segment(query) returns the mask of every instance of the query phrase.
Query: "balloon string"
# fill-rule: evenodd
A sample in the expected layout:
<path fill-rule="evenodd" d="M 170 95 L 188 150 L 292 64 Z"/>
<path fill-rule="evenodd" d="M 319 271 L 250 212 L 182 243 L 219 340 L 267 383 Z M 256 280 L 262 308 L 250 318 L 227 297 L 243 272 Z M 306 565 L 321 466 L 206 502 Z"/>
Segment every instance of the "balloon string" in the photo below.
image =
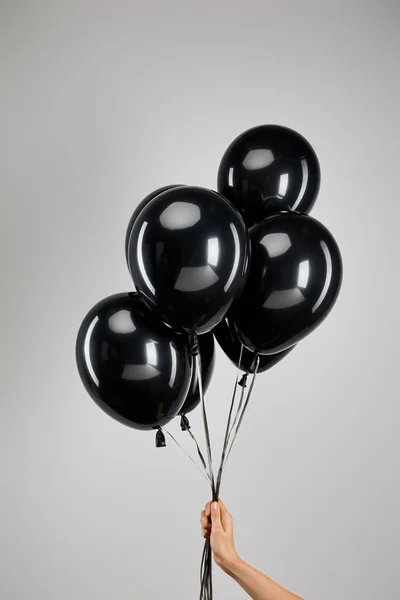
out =
<path fill-rule="evenodd" d="M 207 467 L 206 462 L 203 455 L 198 442 L 191 430 L 192 429 L 189 429 L 187 430 L 190 436 L 193 440 L 196 446 L 197 450 L 199 456 L 204 469 L 207 473 Z"/>
<path fill-rule="evenodd" d="M 219 469 L 217 485 L 217 491 L 219 495 L 221 483 L 222 476 L 225 463 L 227 456 L 228 449 L 232 434 L 233 429 L 238 419 L 238 416 L 242 407 L 246 386 L 243 386 L 241 391 L 240 398 L 235 417 L 232 425 L 229 431 L 227 441 L 222 454 L 220 467 Z"/>
<path fill-rule="evenodd" d="M 259 355 L 257 355 L 255 359 L 255 363 L 252 380 L 249 388 L 247 396 L 234 433 L 223 467 L 224 469 L 229 457 L 231 452 L 239 430 L 243 420 L 244 415 L 248 406 L 252 393 L 257 375 L 258 370 L 260 361 Z"/>
<path fill-rule="evenodd" d="M 200 594 L 200 600 L 212 600 L 213 596 L 212 573 L 212 552 L 209 538 L 207 539 L 204 546 L 200 571 L 200 581 L 201 585 Z M 225 436 L 221 458 L 221 463 L 219 469 L 214 497 L 214 499 L 218 499 L 224 459 L 231 430 L 232 415 L 235 403 L 237 389 L 241 370 L 240 371 L 243 351 L 243 345 L 241 345 L 239 359 L 238 369 L 233 391 L 226 429 Z M 242 396 L 243 394 L 244 388 L 242 391 Z"/>
<path fill-rule="evenodd" d="M 232 435 L 232 433 L 238 420 L 243 404 L 245 392 L 247 385 L 247 383 L 248 373 L 245 373 L 242 378 L 238 385 L 242 387 L 240 398 L 234 419 L 229 431 L 227 443 L 227 447 L 228 445 Z"/>
<path fill-rule="evenodd" d="M 212 575 L 212 554 L 210 541 L 208 538 L 205 542 L 203 551 L 201 567 L 201 572 L 200 581 L 201 585 L 200 594 L 200 600 L 212 600 L 213 596 Z"/>
<path fill-rule="evenodd" d="M 213 500 L 217 500 L 216 493 L 215 481 L 214 477 L 212 459 L 212 455 L 210 434 L 209 430 L 207 414 L 205 398 L 203 391 L 202 379 L 201 362 L 201 358 L 199 352 L 195 357 L 197 364 L 199 376 L 198 381 L 199 389 L 199 393 L 201 401 L 202 408 L 204 429 L 205 433 L 206 443 L 208 462 L 209 473 Z"/>
<path fill-rule="evenodd" d="M 229 439 L 231 431 L 231 425 L 232 417 L 235 401 L 239 379 L 241 372 L 241 364 L 243 352 L 243 346 L 241 343 L 236 379 L 234 385 L 228 418 L 226 428 L 224 441 L 221 455 L 221 459 L 217 477 L 216 492 L 218 498 L 220 489 L 223 466 Z M 243 388 L 242 390 L 242 396 L 243 394 Z M 240 408 L 240 401 L 239 406 Z"/>
<path fill-rule="evenodd" d="M 213 501 L 217 500 L 216 489 L 212 461 L 212 457 L 211 442 L 208 422 L 206 404 L 203 389 L 201 371 L 201 358 L 199 354 L 197 354 L 196 358 L 199 376 L 198 382 L 199 388 L 199 393 L 201 401 L 203 417 L 203 421 L 205 434 L 211 488 Z M 200 575 L 200 582 L 201 586 L 200 593 L 200 600 L 213 600 L 212 571 L 212 557 L 211 544 L 209 538 L 205 542 L 201 564 Z"/>
<path fill-rule="evenodd" d="M 210 470 L 212 476 L 211 483 L 213 494 L 213 499 L 218 499 L 222 476 L 222 474 L 231 452 L 240 428 L 253 391 L 255 381 L 259 367 L 260 359 L 258 355 L 256 355 L 251 368 L 253 375 L 252 380 L 245 399 L 245 392 L 248 373 L 245 374 L 239 383 L 239 374 L 243 349 L 242 344 L 239 361 L 239 368 L 234 387 L 228 419 L 219 470 L 215 488 L 212 467 L 210 439 L 204 398 L 201 381 L 199 383 L 200 393 L 203 409 L 203 414 Z M 212 573 L 212 553 L 210 540 L 207 539 L 204 546 L 201 564 L 200 575 L 200 581 L 201 585 L 200 594 L 200 600 L 212 600 L 213 596 Z M 241 385 L 242 389 L 239 402 L 232 425 L 231 424 L 237 389 L 238 385 Z M 200 365 L 199 363 L 199 371 L 201 374 Z"/>
<path fill-rule="evenodd" d="M 175 443 L 184 453 L 191 461 L 196 467 L 200 473 L 204 476 L 209 484 L 211 484 L 210 478 L 206 468 L 205 467 L 205 472 L 202 470 L 196 462 L 190 455 L 178 442 L 172 434 L 167 430 L 161 427 L 160 428 L 161 430 L 169 435 L 170 437 Z"/>
<path fill-rule="evenodd" d="M 238 406 L 236 412 L 235 417 L 229 432 L 229 437 L 228 435 L 229 439 L 235 426 L 237 422 L 239 414 L 243 404 L 244 394 L 245 390 L 247 386 L 247 381 L 249 373 L 246 372 L 242 377 L 238 384 L 242 389 Z"/>

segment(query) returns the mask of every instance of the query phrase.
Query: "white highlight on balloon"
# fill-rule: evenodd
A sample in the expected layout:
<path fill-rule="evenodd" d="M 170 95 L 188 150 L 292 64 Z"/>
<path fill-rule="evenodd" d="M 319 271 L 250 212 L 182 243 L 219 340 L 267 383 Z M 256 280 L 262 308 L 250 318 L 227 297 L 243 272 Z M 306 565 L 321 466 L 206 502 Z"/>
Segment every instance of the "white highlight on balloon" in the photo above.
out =
<path fill-rule="evenodd" d="M 114 333 L 121 334 L 133 333 L 136 329 L 131 317 L 130 311 L 126 310 L 121 310 L 114 314 L 109 318 L 109 327 Z"/>
<path fill-rule="evenodd" d="M 265 168 L 271 165 L 274 161 L 274 157 L 273 152 L 269 149 L 254 149 L 250 150 L 244 159 L 242 165 L 248 170 L 257 170 Z"/>
<path fill-rule="evenodd" d="M 211 265 L 213 266 L 217 266 L 219 258 L 219 242 L 218 238 L 209 238 L 208 241 L 207 258 L 207 262 Z"/>
<path fill-rule="evenodd" d="M 289 179 L 289 177 L 288 173 L 285 173 L 280 176 L 279 185 L 278 196 L 282 197 L 282 199 L 285 195 L 287 191 Z"/>
<path fill-rule="evenodd" d="M 181 268 L 175 284 L 174 289 L 185 292 L 193 292 L 206 289 L 214 284 L 214 283 L 220 279 L 213 269 L 208 264 L 198 267 L 183 267 Z"/>
<path fill-rule="evenodd" d="M 263 306 L 268 309 L 285 309 L 290 308 L 296 305 L 301 303 L 305 300 L 304 296 L 301 291 L 297 288 L 290 288 L 292 289 L 279 290 L 275 290 L 271 292 Z"/>
<path fill-rule="evenodd" d="M 325 298 L 328 291 L 332 276 L 332 262 L 329 250 L 325 241 L 321 241 L 320 244 L 324 253 L 326 261 L 327 271 L 324 286 L 320 295 L 317 301 L 312 308 L 313 313 L 319 308 Z"/>
<path fill-rule="evenodd" d="M 169 382 L 169 386 L 172 388 L 174 384 L 176 376 L 177 370 L 177 362 L 176 351 L 171 342 L 170 341 L 171 362 L 171 374 Z"/>
<path fill-rule="evenodd" d="M 297 283 L 298 287 L 302 288 L 306 288 L 308 283 L 309 275 L 309 267 L 310 265 L 309 260 L 304 260 L 306 261 L 302 261 L 299 265 L 298 274 L 298 281 Z"/>
<path fill-rule="evenodd" d="M 138 365 L 129 364 L 125 365 L 121 376 L 123 380 L 134 381 L 143 381 L 147 380 L 152 379 L 160 375 L 160 371 L 155 367 L 151 365 Z"/>
<path fill-rule="evenodd" d="M 275 258 L 284 254 L 285 254 L 292 244 L 289 235 L 286 233 L 273 233 L 265 235 L 260 241 L 260 244 L 264 246 L 266 249 L 270 258 Z"/>
<path fill-rule="evenodd" d="M 179 230 L 189 228 L 195 225 L 201 218 L 201 212 L 199 207 L 193 203 L 177 201 L 173 203 L 164 210 L 159 217 L 161 225 L 166 229 L 171 230 Z"/>
<path fill-rule="evenodd" d="M 147 360 L 148 364 L 155 366 L 157 366 L 157 353 L 156 346 L 154 342 L 150 342 L 146 343 L 146 350 Z"/>
<path fill-rule="evenodd" d="M 303 175 L 301 188 L 297 199 L 292 208 L 292 210 L 296 210 L 302 199 L 306 190 L 307 185 L 308 183 L 309 173 L 307 161 L 305 158 L 301 158 L 302 175 Z"/>
<path fill-rule="evenodd" d="M 240 245 L 238 233 L 236 228 L 234 224 L 230 222 L 230 227 L 233 234 L 235 248 L 234 255 L 234 261 L 231 273 L 227 282 L 224 287 L 225 293 L 229 289 L 233 281 L 237 271 L 239 262 L 240 252 Z"/>
<path fill-rule="evenodd" d="M 97 315 L 93 320 L 88 329 L 86 335 L 84 343 L 84 354 L 87 367 L 91 377 L 95 384 L 99 387 L 99 380 L 96 375 L 93 368 L 91 361 L 90 352 L 90 339 L 94 328 L 99 319 Z"/>
<path fill-rule="evenodd" d="M 142 225 L 139 233 L 137 245 L 137 257 L 138 261 L 139 269 L 146 284 L 150 291 L 155 295 L 155 289 L 148 278 L 144 263 L 142 250 L 142 246 L 144 234 L 148 224 L 146 220 Z"/>

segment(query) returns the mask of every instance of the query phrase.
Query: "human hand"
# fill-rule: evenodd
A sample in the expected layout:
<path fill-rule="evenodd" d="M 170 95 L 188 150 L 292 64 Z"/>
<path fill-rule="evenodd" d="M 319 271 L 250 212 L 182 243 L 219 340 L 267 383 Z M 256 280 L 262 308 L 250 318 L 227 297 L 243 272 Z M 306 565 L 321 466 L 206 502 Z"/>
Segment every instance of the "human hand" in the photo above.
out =
<path fill-rule="evenodd" d="M 303 600 L 298 596 L 293 594 L 270 579 L 240 559 L 235 549 L 234 542 L 232 517 L 220 499 L 218 502 L 209 502 L 201 514 L 201 524 L 203 537 L 210 540 L 215 562 L 242 587 L 251 598 L 259 600 Z"/>
<path fill-rule="evenodd" d="M 234 546 L 233 523 L 232 517 L 224 505 L 220 499 L 218 502 L 209 502 L 201 514 L 202 536 L 211 541 L 211 547 L 216 564 L 222 568 L 227 573 L 231 572 L 235 564 L 240 560 Z"/>

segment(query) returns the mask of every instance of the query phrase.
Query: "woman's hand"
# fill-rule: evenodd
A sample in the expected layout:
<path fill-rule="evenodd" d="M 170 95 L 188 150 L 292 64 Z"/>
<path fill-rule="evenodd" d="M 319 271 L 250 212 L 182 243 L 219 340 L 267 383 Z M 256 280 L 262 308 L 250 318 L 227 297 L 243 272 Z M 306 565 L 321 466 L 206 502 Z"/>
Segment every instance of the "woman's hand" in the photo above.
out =
<path fill-rule="evenodd" d="M 231 573 L 234 567 L 240 560 L 234 546 L 233 523 L 232 517 L 220 499 L 218 502 L 209 502 L 201 514 L 202 535 L 205 539 L 210 538 L 212 550 L 215 562 L 227 573 Z"/>
<path fill-rule="evenodd" d="M 227 510 L 221 500 L 217 502 L 209 502 L 201 514 L 201 524 L 203 537 L 210 540 L 215 562 L 241 586 L 253 600 L 302 600 L 299 596 L 293 594 L 270 579 L 240 559 L 235 549 L 234 542 L 232 517 Z"/>

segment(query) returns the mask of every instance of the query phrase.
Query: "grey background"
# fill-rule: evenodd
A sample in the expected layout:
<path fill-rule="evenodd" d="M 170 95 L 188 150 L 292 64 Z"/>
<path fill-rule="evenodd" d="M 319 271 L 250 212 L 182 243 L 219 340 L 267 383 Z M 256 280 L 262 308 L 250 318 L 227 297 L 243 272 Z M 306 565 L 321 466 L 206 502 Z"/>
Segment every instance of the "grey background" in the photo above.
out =
<path fill-rule="evenodd" d="M 394 598 L 398 592 L 400 482 L 399 478 L 398 285 L 399 153 L 399 3 L 394 1 L 276 2 L 168 1 L 14 1 L 1 3 L 1 153 L 0 157 L 1 247 L 1 597 L 7 599 L 74 600 L 121 598 L 197 598 L 200 554 L 199 512 L 208 498 L 206 483 L 174 445 L 155 451 L 153 436 L 130 430 L 105 416 L 86 395 L 75 370 L 73 342 L 85 312 L 102 297 L 132 287 L 122 252 L 125 227 L 136 204 L 153 188 L 176 182 L 215 187 L 217 165 L 227 144 L 242 130 L 264 122 L 284 124 L 301 132 L 314 145 L 322 165 L 322 187 L 313 215 L 329 226 L 342 250 L 346 272 L 341 296 L 329 319 L 282 363 L 258 379 L 253 401 L 226 473 L 223 497 L 235 518 L 238 551 L 244 559 L 307 599 L 359 599 Z M 221 352 L 209 397 L 210 416 L 215 445 L 219 444 L 235 370 Z M 244 593 L 222 573 L 216 573 L 215 598 L 244 598 Z M 192 419 L 200 432 L 200 414 Z"/>

